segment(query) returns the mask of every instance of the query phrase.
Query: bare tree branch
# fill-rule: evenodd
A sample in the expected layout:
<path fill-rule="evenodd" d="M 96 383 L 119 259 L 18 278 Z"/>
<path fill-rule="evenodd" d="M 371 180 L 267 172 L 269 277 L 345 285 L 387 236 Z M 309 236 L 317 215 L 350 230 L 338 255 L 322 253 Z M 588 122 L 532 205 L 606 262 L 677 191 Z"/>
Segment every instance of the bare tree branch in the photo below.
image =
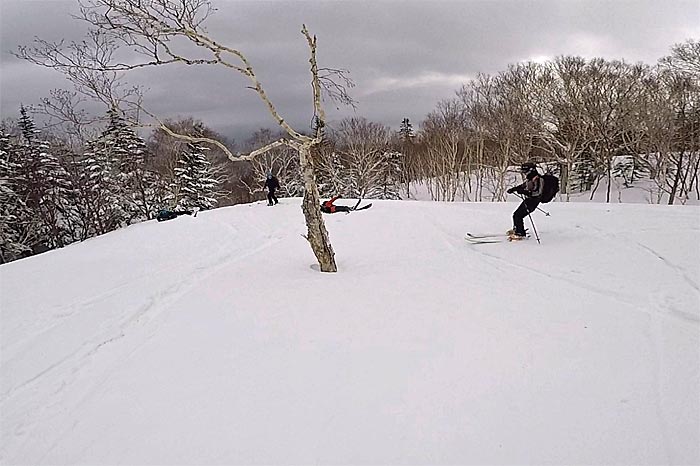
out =
<path fill-rule="evenodd" d="M 39 65 L 59 70 L 84 92 L 94 95 L 110 107 L 132 100 L 123 96 L 115 96 L 113 91 L 123 72 L 140 68 L 169 65 L 178 63 L 191 66 L 224 66 L 246 77 L 274 120 L 290 136 L 244 156 L 235 156 L 221 143 L 212 139 L 179 134 L 172 130 L 154 115 L 143 108 L 142 102 L 138 101 L 134 107 L 152 117 L 163 131 L 176 138 L 193 142 L 204 142 L 216 145 L 232 160 L 246 160 L 280 145 L 292 147 L 299 152 L 300 170 L 305 187 L 303 207 L 308 229 L 307 237 L 318 260 L 321 270 L 333 272 L 337 270 L 332 249 L 319 208 L 319 198 L 309 154 L 313 146 L 320 144 L 325 115 L 321 100 L 323 91 L 341 103 L 354 104 L 345 90 L 353 84 L 346 76 L 346 70 L 325 68 L 320 73 L 316 59 L 317 41 L 303 25 L 302 32 L 308 43 L 314 114 L 320 123 L 315 137 L 309 137 L 294 129 L 280 114 L 267 95 L 249 60 L 240 50 L 220 44 L 207 34 L 203 24 L 214 10 L 208 0 L 81 0 L 78 18 L 91 26 L 87 41 L 65 45 L 63 42 L 51 43 L 36 38 L 34 48 L 20 47 L 17 56 Z M 123 55 L 122 50 L 130 50 L 129 57 Z"/>

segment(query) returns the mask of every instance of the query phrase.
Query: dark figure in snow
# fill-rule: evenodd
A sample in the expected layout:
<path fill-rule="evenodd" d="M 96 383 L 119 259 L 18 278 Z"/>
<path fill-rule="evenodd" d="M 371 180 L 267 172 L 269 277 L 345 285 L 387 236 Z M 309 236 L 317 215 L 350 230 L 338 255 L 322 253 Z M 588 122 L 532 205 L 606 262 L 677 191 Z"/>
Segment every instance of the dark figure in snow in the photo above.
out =
<path fill-rule="evenodd" d="M 337 206 L 333 203 L 341 196 L 333 196 L 330 200 L 326 201 L 321 204 L 321 211 L 324 213 L 348 212 L 352 211 L 353 209 L 352 207 L 339 205 Z"/>
<path fill-rule="evenodd" d="M 527 235 L 524 226 L 524 218 L 536 210 L 539 205 L 544 186 L 544 181 L 538 172 L 534 163 L 526 162 L 521 165 L 521 172 L 525 177 L 525 182 L 506 191 L 510 194 L 515 193 L 520 194 L 523 200 L 519 207 L 513 212 L 513 230 L 508 234 L 515 239 L 522 239 Z"/>
<path fill-rule="evenodd" d="M 163 209 L 158 212 L 156 219 L 159 222 L 173 219 L 181 215 L 193 215 L 194 212 L 189 210 L 173 210 Z"/>
<path fill-rule="evenodd" d="M 268 207 L 277 204 L 279 202 L 275 194 L 276 189 L 281 188 L 278 179 L 270 172 L 267 173 L 267 178 L 265 182 L 265 187 L 268 188 L 268 196 L 267 194 L 268 202 Z"/>

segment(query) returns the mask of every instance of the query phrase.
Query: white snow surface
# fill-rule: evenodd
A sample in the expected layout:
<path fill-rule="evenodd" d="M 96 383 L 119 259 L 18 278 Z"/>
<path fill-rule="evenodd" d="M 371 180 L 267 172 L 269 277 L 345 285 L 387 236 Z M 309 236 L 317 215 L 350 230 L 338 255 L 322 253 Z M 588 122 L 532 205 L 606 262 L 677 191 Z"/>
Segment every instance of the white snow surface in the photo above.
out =
<path fill-rule="evenodd" d="M 145 222 L 75 245 L 1 266 L 0 464 L 80 464 L 99 465 L 338 464 L 700 464 L 700 213 L 699 207 L 585 203 L 552 203 L 534 217 L 541 241 L 472 245 L 463 239 L 465 232 L 499 232 L 509 228 L 515 203 L 444 203 L 413 201 L 375 201 L 372 210 L 325 216 L 340 271 L 334 274 L 319 273 L 306 239 L 300 199 L 294 197 L 272 208 L 260 203 L 222 208 L 164 222 Z"/>

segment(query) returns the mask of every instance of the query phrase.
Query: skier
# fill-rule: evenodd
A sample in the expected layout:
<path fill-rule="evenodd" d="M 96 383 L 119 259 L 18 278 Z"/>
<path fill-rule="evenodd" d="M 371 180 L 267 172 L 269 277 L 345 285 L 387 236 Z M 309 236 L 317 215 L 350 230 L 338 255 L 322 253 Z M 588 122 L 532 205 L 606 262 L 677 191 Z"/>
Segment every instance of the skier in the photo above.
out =
<path fill-rule="evenodd" d="M 510 194 L 517 193 L 523 196 L 522 201 L 518 208 L 513 212 L 513 229 L 508 232 L 509 237 L 516 240 L 525 238 L 526 234 L 524 226 L 524 218 L 536 210 L 540 202 L 544 187 L 544 183 L 541 176 L 538 172 L 534 163 L 530 162 L 526 162 L 521 165 L 521 172 L 525 177 L 526 181 L 517 186 L 512 187 L 506 191 Z"/>
<path fill-rule="evenodd" d="M 353 210 L 353 208 L 348 206 L 339 205 L 337 206 L 333 203 L 341 196 L 333 196 L 330 200 L 326 201 L 321 204 L 321 211 L 325 213 L 345 212 L 349 212 Z"/>
<path fill-rule="evenodd" d="M 281 188 L 278 179 L 273 175 L 271 171 L 267 172 L 267 177 L 264 186 L 268 188 L 268 196 L 267 194 L 268 202 L 268 206 L 276 205 L 279 202 L 275 194 L 276 189 Z"/>

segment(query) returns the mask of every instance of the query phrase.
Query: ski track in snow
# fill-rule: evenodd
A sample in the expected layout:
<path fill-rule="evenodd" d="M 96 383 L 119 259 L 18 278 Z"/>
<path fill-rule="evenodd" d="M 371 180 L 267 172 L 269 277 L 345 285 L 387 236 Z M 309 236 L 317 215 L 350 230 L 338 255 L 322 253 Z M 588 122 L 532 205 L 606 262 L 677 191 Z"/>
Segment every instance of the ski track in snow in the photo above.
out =
<path fill-rule="evenodd" d="M 664 367 L 664 353 L 657 342 L 663 341 L 662 325 L 659 319 L 672 323 L 692 335 L 697 335 L 699 319 L 694 315 L 675 308 L 665 303 L 650 303 L 645 299 L 583 282 L 578 278 L 561 274 L 547 273 L 533 267 L 514 262 L 489 251 L 486 247 L 482 248 L 472 247 L 477 245 L 469 245 L 468 251 L 488 259 L 487 263 L 507 276 L 514 269 L 522 270 L 541 275 L 550 280 L 557 281 L 615 300 L 633 312 L 645 313 L 651 317 L 647 337 L 652 355 L 653 379 L 654 394 L 653 401 L 659 428 L 663 438 L 662 444 L 665 452 L 666 464 L 674 464 L 673 455 L 670 449 L 671 437 L 669 430 L 669 420 L 663 409 L 662 396 L 663 390 L 661 382 L 663 377 L 661 368 Z M 697 302 L 700 302 L 697 284 L 689 277 L 683 268 L 669 261 L 653 249 L 637 241 L 631 243 L 627 237 L 622 238 L 617 234 L 606 232 L 594 227 L 600 235 L 618 243 L 618 247 L 634 247 L 662 262 L 683 282 L 689 285 L 698 297 Z M 506 242 L 497 247 L 500 252 L 503 247 L 540 247 L 529 243 L 513 245 Z"/>
<path fill-rule="evenodd" d="M 673 460 L 673 456 L 669 446 L 671 435 L 669 431 L 669 420 L 663 409 L 662 398 L 663 388 L 661 383 L 662 377 L 662 368 L 664 365 L 664 354 L 658 342 L 663 341 L 663 334 L 661 325 L 659 320 L 651 321 L 648 340 L 654 356 L 653 363 L 654 396 L 656 417 L 659 423 L 661 432 L 663 437 L 663 444 L 666 460 L 666 464 L 673 464 L 678 462 Z"/>
<path fill-rule="evenodd" d="M 215 273 L 221 268 L 235 262 L 239 262 L 262 251 L 281 240 L 281 236 L 266 241 L 260 245 L 243 253 L 236 250 L 233 243 L 225 243 L 219 247 L 215 253 L 210 255 L 216 260 L 204 260 L 192 266 L 191 270 L 176 281 L 172 285 L 149 296 L 146 302 L 137 307 L 134 311 L 124 313 L 129 317 L 118 326 L 123 330 L 145 318 L 153 319 L 157 315 L 157 311 L 164 308 L 173 301 L 186 294 L 198 284 Z M 64 324 L 63 319 L 78 314 L 107 299 L 128 291 L 129 287 L 139 283 L 144 276 L 154 274 L 150 272 L 136 277 L 107 291 L 93 296 L 76 304 L 65 306 L 58 311 L 58 322 L 53 319 L 45 319 L 52 324 L 32 334 L 22 342 L 19 349 L 12 346 L 6 348 L 6 352 L 22 354 L 22 346 L 32 346 L 48 332 Z M 19 389 L 34 381 L 62 364 L 81 351 L 77 350 L 67 357 L 54 364 L 27 380 L 17 385 L 14 389 Z M 110 337 L 93 345 L 88 344 L 83 346 L 95 347 L 87 353 L 91 354 L 108 342 L 113 341 L 114 337 Z M 156 275 L 170 271 L 166 266 L 156 271 Z M 10 394 L 13 390 L 9 393 L 3 393 L 0 399 L 0 405 Z M 222 222 L 215 223 L 223 225 L 235 233 L 236 229 Z M 14 358 L 9 358 L 4 362 L 11 363 Z M 257 230 L 262 231 L 259 227 L 252 224 Z M 56 317 L 55 310 L 51 317 Z M 193 279 L 196 276 L 200 278 Z"/>
<path fill-rule="evenodd" d="M 685 269 L 669 260 L 656 250 L 638 240 L 630 239 L 629 235 L 623 236 L 617 233 L 613 233 L 604 231 L 597 227 L 592 228 L 600 234 L 599 235 L 617 243 L 619 248 L 635 248 L 651 256 L 660 262 L 683 282 L 687 284 L 691 289 L 689 293 L 695 295 L 695 301 L 700 306 L 700 287 L 696 281 L 691 278 Z M 664 294 L 664 302 L 655 299 L 656 306 L 666 309 L 669 313 L 659 312 L 663 314 L 671 315 L 679 319 L 696 324 L 700 324 L 700 316 L 691 313 L 678 308 L 673 302 L 668 302 L 675 297 L 672 295 Z M 644 300 L 637 305 L 641 308 L 645 307 L 648 301 Z M 692 330 L 696 330 L 695 326 Z"/>
<path fill-rule="evenodd" d="M 649 307 L 648 302 L 643 299 L 634 300 L 634 295 L 630 296 L 610 289 L 584 283 L 574 277 L 544 272 L 533 267 L 507 260 L 496 254 L 488 252 L 487 248 L 470 247 L 466 250 L 474 255 L 489 259 L 485 263 L 507 276 L 514 268 L 541 275 L 549 280 L 561 282 L 607 298 L 611 298 L 635 312 L 641 312 L 650 316 L 648 339 L 652 355 L 653 379 L 654 394 L 653 398 L 657 421 L 663 438 L 662 444 L 665 452 L 666 464 L 675 464 L 674 457 L 670 449 L 671 441 L 671 434 L 669 430 L 669 420 L 663 409 L 662 397 L 663 389 L 661 383 L 663 377 L 661 368 L 664 367 L 664 353 L 659 346 L 658 342 L 663 341 L 662 326 L 658 318 L 677 324 L 691 335 L 697 335 L 699 320 L 697 316 L 657 303 Z M 662 262 L 692 288 L 697 295 L 698 288 L 696 283 L 688 277 L 684 269 L 669 261 L 656 251 L 638 241 L 634 241 L 633 246 L 651 255 Z M 599 232 L 604 236 L 618 243 L 622 246 L 627 246 L 629 241 L 611 233 Z M 507 243 L 500 243 L 499 250 L 503 247 L 521 247 L 526 245 L 515 245 Z M 663 307 L 667 312 L 656 308 Z M 700 294 L 697 301 L 700 302 Z"/>
<path fill-rule="evenodd" d="M 54 409 L 66 409 L 61 395 L 79 380 L 86 377 L 82 372 L 91 371 L 91 362 L 104 350 L 118 351 L 113 344 L 127 337 L 140 335 L 140 342 L 132 342 L 133 350 L 124 357 L 118 358 L 108 365 L 95 367 L 99 382 L 92 384 L 88 392 L 84 393 L 73 405 L 73 409 L 77 409 L 108 382 L 112 368 L 127 361 L 158 332 L 157 319 L 170 305 L 189 293 L 201 283 L 224 268 L 262 252 L 282 240 L 282 236 L 269 237 L 260 244 L 243 252 L 239 251 L 235 240 L 221 244 L 211 256 L 215 260 L 205 259 L 195 264 L 168 287 L 148 296 L 146 301 L 134 310 L 123 313 L 128 317 L 114 326 L 119 330 L 117 334 L 103 336 L 98 340 L 88 340 L 77 348 L 26 380 L 20 382 L 3 393 L 0 398 L 0 411 L 17 396 L 41 384 L 49 376 L 55 377 L 44 405 L 27 410 L 23 422 L 11 429 L 20 436 L 41 424 L 43 419 L 55 417 Z M 59 321 L 30 336 L 19 348 L 12 347 L 13 352 L 22 353 L 21 346 L 32 345 L 46 333 L 64 324 L 66 317 L 75 316 L 97 304 L 120 293 L 128 292 L 130 287 L 140 282 L 144 274 L 107 291 L 58 310 Z M 75 426 L 69 426 L 56 436 L 39 461 L 43 462 L 60 443 L 63 437 L 73 431 Z M 235 235 L 238 229 L 224 222 L 214 221 Z M 249 220 L 247 224 L 259 233 L 265 231 L 258 223 Z M 136 326 L 147 329 L 147 333 L 137 332 Z M 166 267 L 158 269 L 158 273 L 164 273 L 170 269 Z M 129 348 L 122 343 L 121 353 Z M 29 435 L 23 444 L 33 441 Z M 11 364 L 14 359 L 7 359 L 4 364 Z M 112 327 L 113 322 L 108 322 L 107 327 Z M 57 316 L 55 310 L 51 316 Z"/>
<path fill-rule="evenodd" d="M 688 285 L 692 287 L 695 291 L 700 292 L 700 286 L 693 279 L 689 277 L 687 271 L 681 267 L 673 263 L 660 254 L 652 248 L 643 244 L 638 241 L 633 242 L 642 249 L 650 253 L 661 261 L 679 275 Z"/>
<path fill-rule="evenodd" d="M 557 275 L 543 271 L 533 267 L 509 261 L 500 256 L 487 252 L 487 248 L 472 248 L 476 253 L 506 265 L 506 267 L 496 267 L 506 275 L 513 268 L 524 270 L 547 278 L 554 281 L 558 281 L 607 297 L 613 298 L 621 304 L 628 306 L 634 311 L 660 315 L 660 316 L 678 321 L 686 329 L 692 332 L 696 332 L 700 318 L 692 314 L 677 309 L 667 308 L 668 312 L 648 308 L 646 299 L 637 301 L 631 296 L 609 289 L 586 283 L 576 278 L 563 275 Z M 680 268 L 671 264 L 662 258 L 651 249 L 639 244 L 640 248 L 652 253 L 677 273 L 685 277 Z M 500 244 L 510 247 L 520 246 L 506 242 Z M 691 286 L 697 291 L 693 281 L 688 279 Z M 610 238 L 617 239 L 617 235 Z M 700 292 L 697 299 L 700 300 Z"/>
<path fill-rule="evenodd" d="M 700 285 L 688 275 L 688 273 L 685 269 L 678 265 L 673 263 L 651 247 L 644 244 L 637 240 L 630 240 L 629 235 L 625 236 L 624 238 L 620 238 L 620 234 L 604 231 L 596 226 L 590 227 L 599 233 L 599 235 L 615 241 L 624 246 L 631 244 L 648 253 L 666 265 L 692 288 L 697 292 L 700 293 Z M 655 230 L 646 230 L 650 232 Z"/>
<path fill-rule="evenodd" d="M 579 277 L 566 275 L 560 269 L 554 273 L 548 273 L 534 267 L 514 262 L 496 254 L 488 252 L 488 248 L 495 248 L 534 247 L 542 247 L 538 244 L 530 244 L 536 239 L 532 238 L 528 242 L 521 244 L 502 242 L 490 244 L 468 244 L 466 249 L 489 259 L 483 263 L 492 267 L 502 276 L 509 276 L 513 269 L 524 270 L 528 272 L 538 274 L 550 280 L 562 282 L 589 292 L 593 292 L 601 296 L 612 298 L 621 304 L 629 307 L 632 311 L 652 315 L 657 315 L 674 322 L 684 329 L 693 333 L 697 332 L 700 321 L 700 317 L 677 308 L 665 302 L 657 302 L 651 307 L 646 299 L 631 295 L 608 288 L 582 282 Z M 700 304 L 700 290 L 696 282 L 690 278 L 683 268 L 671 262 L 651 248 L 637 241 L 630 242 L 629 238 L 605 231 L 593 225 L 592 229 L 602 236 L 618 243 L 618 247 L 628 247 L 632 245 L 664 263 L 675 274 L 692 288 L 692 292 L 697 295 L 696 301 Z M 440 216 L 431 212 L 431 219 L 424 224 L 431 227 L 434 231 L 439 232 L 439 236 L 445 244 L 454 250 L 464 250 L 465 239 L 455 240 L 455 232 L 441 225 Z"/>

